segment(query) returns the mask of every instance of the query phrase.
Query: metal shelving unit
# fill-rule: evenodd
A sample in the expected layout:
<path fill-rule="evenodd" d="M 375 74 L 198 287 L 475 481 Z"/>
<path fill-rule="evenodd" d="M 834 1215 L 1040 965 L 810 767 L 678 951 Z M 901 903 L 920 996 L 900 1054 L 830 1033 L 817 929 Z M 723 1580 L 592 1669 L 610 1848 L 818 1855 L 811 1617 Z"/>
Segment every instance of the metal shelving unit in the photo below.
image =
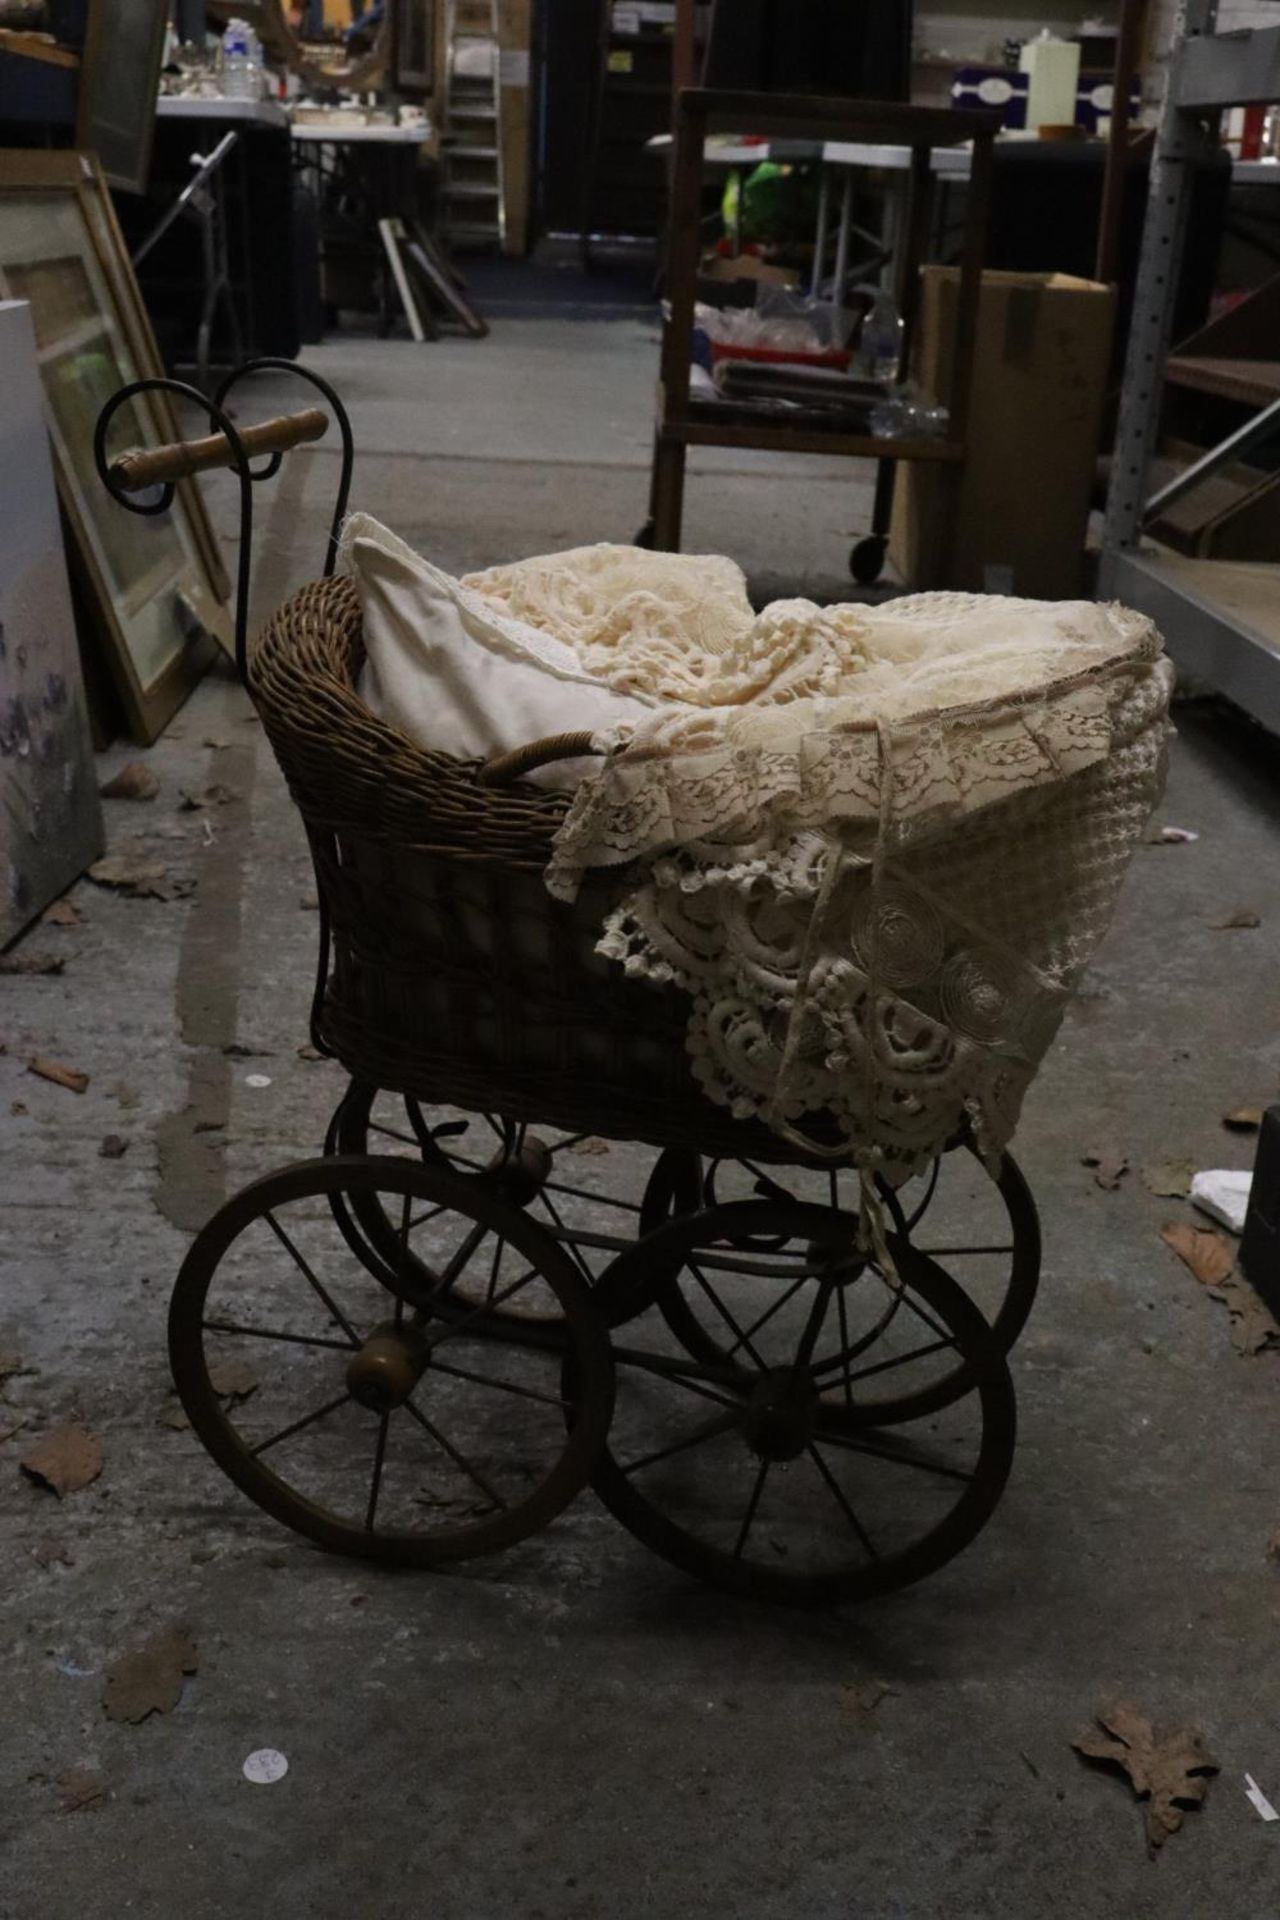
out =
<path fill-rule="evenodd" d="M 1143 527 L 1155 513 L 1238 457 L 1243 447 L 1280 432 L 1280 402 L 1270 406 L 1154 496 L 1148 497 L 1148 479 L 1159 426 L 1173 306 L 1194 172 L 1218 147 L 1220 113 L 1230 106 L 1280 102 L 1280 26 L 1215 34 L 1217 0 L 1185 0 L 1156 141 L 1105 523 L 1100 592 L 1151 614 L 1179 665 L 1219 689 L 1270 729 L 1280 733 L 1280 565 L 1189 559 L 1143 543 Z"/>

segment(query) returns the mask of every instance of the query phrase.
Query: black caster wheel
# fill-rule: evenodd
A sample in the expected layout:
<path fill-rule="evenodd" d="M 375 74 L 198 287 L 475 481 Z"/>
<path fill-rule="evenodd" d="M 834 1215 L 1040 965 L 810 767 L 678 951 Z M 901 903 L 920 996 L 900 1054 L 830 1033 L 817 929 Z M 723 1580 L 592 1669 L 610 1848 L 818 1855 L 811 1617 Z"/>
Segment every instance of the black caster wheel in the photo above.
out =
<path fill-rule="evenodd" d="M 1037 1292 L 1041 1264 L 1041 1238 L 1037 1211 L 1026 1181 L 1013 1158 L 1005 1153 L 992 1173 L 972 1150 L 940 1155 L 921 1176 L 897 1190 L 882 1189 L 890 1232 L 958 1278 L 990 1326 L 997 1352 L 1007 1353 L 1023 1331 Z M 850 1169 L 822 1172 L 789 1167 L 773 1168 L 746 1161 L 699 1161 L 696 1155 L 672 1149 L 660 1157 L 648 1186 L 642 1234 L 701 1207 L 752 1197 L 820 1204 L 855 1217 L 859 1206 L 858 1176 Z M 677 1269 L 651 1289 L 652 1300 L 687 1353 L 709 1364 L 733 1365 L 722 1318 L 711 1309 L 695 1276 Z M 915 1409 L 923 1413 L 946 1404 L 949 1395 L 966 1393 L 969 1383 L 961 1364 L 929 1383 L 928 1399 Z M 777 1248 L 758 1240 L 737 1250 L 766 1257 Z M 632 1263 L 618 1263 L 624 1278 Z M 631 1297 L 639 1302 L 639 1284 Z"/>
<path fill-rule="evenodd" d="M 655 525 L 651 516 L 642 525 L 634 536 L 633 545 L 639 548 L 649 550 L 653 549 L 655 536 Z"/>
<path fill-rule="evenodd" d="M 366 1083 L 353 1082 L 330 1123 L 324 1151 L 329 1154 L 383 1154 L 485 1181 L 507 1203 L 532 1216 L 563 1249 L 585 1286 L 592 1287 L 604 1265 L 632 1244 L 644 1201 L 626 1191 L 614 1192 L 621 1179 L 607 1151 L 581 1152 L 582 1146 L 608 1147 L 588 1136 L 526 1126 L 503 1117 L 428 1110 L 412 1098 L 384 1092 Z M 468 1314 L 479 1307 L 494 1331 L 557 1327 L 561 1309 L 552 1291 L 536 1280 L 506 1306 L 493 1307 L 491 1298 L 516 1271 L 517 1253 L 498 1237 L 490 1243 L 488 1271 L 473 1268 L 458 1274 L 449 1296 L 437 1302 L 435 1311 L 442 1316 Z M 419 1222 L 412 1223 L 408 1247 L 402 1245 L 398 1213 L 387 1214 L 377 1191 L 348 1192 L 338 1188 L 330 1203 L 346 1242 L 377 1278 L 390 1285 L 399 1265 L 416 1262 Z"/>
<path fill-rule="evenodd" d="M 947 1273 L 900 1241 L 894 1247 L 898 1278 L 892 1285 L 853 1251 L 851 1216 L 796 1202 L 750 1201 L 716 1207 L 672 1221 L 635 1249 L 628 1265 L 689 1274 L 725 1345 L 722 1357 L 694 1358 L 673 1336 L 658 1306 L 613 1337 L 618 1392 L 614 1420 L 591 1479 L 597 1493 L 629 1531 L 676 1565 L 734 1593 L 795 1604 L 835 1604 L 892 1592 L 936 1570 L 973 1540 L 997 1504 L 1010 1469 L 1017 1425 L 1012 1380 L 981 1315 Z M 634 1289 L 641 1276 L 620 1263 L 601 1282 L 601 1305 L 609 1315 L 611 1288 Z M 960 1374 L 966 1384 L 929 1412 L 931 1384 Z M 573 1362 L 565 1361 L 565 1395 L 574 1393 Z M 742 1251 L 750 1244 L 771 1246 L 768 1255 Z"/>
<path fill-rule="evenodd" d="M 857 540 L 851 549 L 849 557 L 849 571 L 854 581 L 861 585 L 873 585 L 880 579 L 886 555 L 887 543 L 883 536 L 871 535 Z"/>
<path fill-rule="evenodd" d="M 546 1231 L 487 1184 L 405 1160 L 335 1157 L 301 1163 L 257 1181 L 224 1205 L 194 1241 L 178 1275 L 169 1315 L 169 1354 L 180 1399 L 199 1439 L 225 1473 L 267 1513 L 330 1550 L 402 1566 L 433 1566 L 510 1546 L 553 1519 L 585 1484 L 609 1426 L 614 1373 L 606 1332 L 569 1258 Z M 493 1338 L 480 1312 L 441 1319 L 432 1310 L 474 1264 L 489 1272 L 488 1250 L 500 1240 L 518 1257 L 492 1304 L 512 1305 L 535 1284 L 556 1299 L 561 1322 L 557 1349 Z M 380 1217 L 399 1221 L 401 1249 L 427 1217 L 412 1260 L 400 1257 L 391 1285 L 376 1279 L 336 1230 L 330 1200 L 339 1192 L 356 1216 L 374 1202 Z M 561 1358 L 571 1361 L 573 1389 L 562 1386 Z"/>

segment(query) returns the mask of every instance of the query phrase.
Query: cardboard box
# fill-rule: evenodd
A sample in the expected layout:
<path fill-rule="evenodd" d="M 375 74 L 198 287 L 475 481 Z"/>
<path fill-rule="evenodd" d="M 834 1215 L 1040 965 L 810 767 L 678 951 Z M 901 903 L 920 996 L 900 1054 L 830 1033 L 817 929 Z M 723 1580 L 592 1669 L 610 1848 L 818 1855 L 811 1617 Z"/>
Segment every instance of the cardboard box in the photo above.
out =
<path fill-rule="evenodd" d="M 1111 288 L 1067 275 L 988 271 L 983 274 L 964 467 L 959 488 L 959 517 L 948 587 L 1054 599 L 1079 597 L 1083 589 L 1083 556 L 1109 361 L 1114 299 Z M 954 268 L 922 268 L 921 302 L 912 371 L 925 392 L 944 396 L 949 380 L 960 274 Z M 936 531 L 943 484 L 937 471 L 926 464 L 902 464 L 898 465 L 889 554 L 909 584 L 918 576 L 922 557 Z"/>

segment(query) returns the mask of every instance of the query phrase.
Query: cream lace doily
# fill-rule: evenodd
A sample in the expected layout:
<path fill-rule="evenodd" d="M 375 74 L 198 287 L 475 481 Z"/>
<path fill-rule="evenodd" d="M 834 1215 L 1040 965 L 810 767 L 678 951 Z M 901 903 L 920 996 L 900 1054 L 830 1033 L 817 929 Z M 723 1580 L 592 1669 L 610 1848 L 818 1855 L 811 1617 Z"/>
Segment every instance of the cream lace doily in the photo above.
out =
<path fill-rule="evenodd" d="M 1171 673 L 1149 620 L 1116 607 L 946 594 L 913 596 L 877 609 L 779 602 L 745 626 L 728 622 L 728 573 L 711 574 L 715 651 L 670 635 L 685 617 L 683 599 L 665 600 L 657 572 L 680 559 L 610 548 L 598 575 L 570 554 L 572 581 L 553 592 L 559 556 L 471 578 L 481 592 L 518 574 L 522 619 L 537 599 L 549 623 L 566 597 L 577 611 L 555 629 L 615 685 L 624 672 L 666 701 L 583 780 L 558 835 L 546 882 L 553 893 L 571 899 L 588 870 L 628 868 L 627 891 L 604 925 L 597 949 L 635 977 L 680 986 L 691 996 L 688 1042 L 693 1071 L 710 1099 L 808 1146 L 815 1115 L 834 1117 L 856 1161 L 903 1179 L 968 1128 L 985 1154 L 997 1155 L 1013 1133 L 1024 1094 L 1111 914 L 1128 859 L 1162 787 Z M 591 581 L 632 588 L 591 613 Z M 692 570 L 679 573 L 681 595 L 697 588 Z"/>

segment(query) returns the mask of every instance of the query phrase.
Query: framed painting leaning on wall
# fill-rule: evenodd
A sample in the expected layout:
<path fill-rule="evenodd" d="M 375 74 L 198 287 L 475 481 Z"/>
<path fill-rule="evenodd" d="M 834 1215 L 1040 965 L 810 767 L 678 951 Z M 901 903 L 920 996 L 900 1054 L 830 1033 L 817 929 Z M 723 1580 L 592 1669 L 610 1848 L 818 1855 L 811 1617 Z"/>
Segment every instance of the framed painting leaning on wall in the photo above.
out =
<path fill-rule="evenodd" d="M 216 642 L 231 644 L 223 575 L 194 487 L 180 488 L 169 511 L 149 519 L 132 514 L 109 496 L 97 475 L 93 454 L 94 428 L 103 405 L 125 384 L 160 372 L 118 234 L 96 163 L 83 154 L 0 153 L 0 295 L 30 302 L 59 495 L 75 547 L 71 556 L 131 730 L 144 744 L 154 739 L 208 666 Z M 172 412 L 157 396 L 145 395 L 120 411 L 114 424 L 110 452 L 175 438 Z"/>
<path fill-rule="evenodd" d="M 102 852 L 102 821 L 88 729 L 57 502 L 37 373 L 35 337 L 27 304 L 0 301 L 0 946 L 11 940 Z"/>

